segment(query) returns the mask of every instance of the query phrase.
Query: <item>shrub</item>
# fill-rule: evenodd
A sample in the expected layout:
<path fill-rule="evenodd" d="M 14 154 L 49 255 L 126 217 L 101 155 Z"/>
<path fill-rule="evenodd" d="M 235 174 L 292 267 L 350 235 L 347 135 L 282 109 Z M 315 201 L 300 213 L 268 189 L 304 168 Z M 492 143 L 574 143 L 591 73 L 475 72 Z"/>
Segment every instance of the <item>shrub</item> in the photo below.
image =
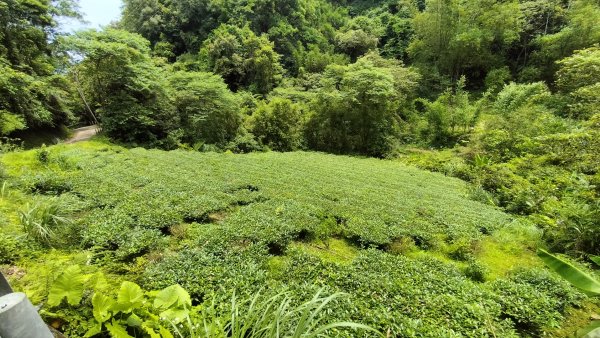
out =
<path fill-rule="evenodd" d="M 466 276 L 470 279 L 476 282 L 485 282 L 486 280 L 486 276 L 488 272 L 488 269 L 483 265 L 475 260 L 471 260 L 464 270 L 465 276 Z"/>
<path fill-rule="evenodd" d="M 235 138 L 224 147 L 224 149 L 239 154 L 249 153 L 259 151 L 263 151 L 264 149 L 258 142 L 253 134 L 248 132 L 244 128 Z"/>
<path fill-rule="evenodd" d="M 267 103 L 261 103 L 250 118 L 250 131 L 256 136 L 260 143 L 276 151 L 291 151 L 299 149 L 302 143 L 303 114 L 301 106 L 287 99 L 277 97 L 272 99 Z"/>
<path fill-rule="evenodd" d="M 569 287 L 567 283 L 551 275 L 547 272 L 538 270 L 519 270 L 507 279 L 502 279 L 494 281 L 491 286 L 498 296 L 498 300 L 502 307 L 502 313 L 513 321 L 523 331 L 533 335 L 539 335 L 544 328 L 558 327 L 562 317 L 561 312 L 569 305 L 575 305 L 582 299 L 582 295 Z"/>
<path fill-rule="evenodd" d="M 210 144 L 215 144 L 223 146 L 235 139 L 241 126 L 242 118 L 239 112 L 239 104 L 238 99 L 227 87 L 222 78 L 211 73 L 199 72 L 176 72 L 169 77 L 169 90 L 179 117 L 180 128 L 184 131 L 183 140 L 191 144 L 200 141 Z"/>
<path fill-rule="evenodd" d="M 20 253 L 19 240 L 13 236 L 4 233 L 0 233 L 0 264 L 12 264 L 15 260 L 19 258 Z"/>
<path fill-rule="evenodd" d="M 465 89 L 466 79 L 463 75 L 456 85 L 456 89 L 449 89 L 439 96 L 435 102 L 426 102 L 426 108 L 425 117 L 428 123 L 428 128 L 423 131 L 427 141 L 436 146 L 449 146 L 454 144 L 459 138 L 467 133 L 472 125 L 475 112 L 475 106 L 470 103 L 468 93 Z"/>

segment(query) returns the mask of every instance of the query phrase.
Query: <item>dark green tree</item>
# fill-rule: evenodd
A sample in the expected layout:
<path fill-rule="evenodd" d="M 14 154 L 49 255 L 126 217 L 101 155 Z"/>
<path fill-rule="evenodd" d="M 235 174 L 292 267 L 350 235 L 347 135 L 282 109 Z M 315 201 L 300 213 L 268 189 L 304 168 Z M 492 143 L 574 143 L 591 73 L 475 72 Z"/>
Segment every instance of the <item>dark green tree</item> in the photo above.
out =
<path fill-rule="evenodd" d="M 246 25 L 242 28 L 231 25 L 222 25 L 212 33 L 210 38 L 205 41 L 200 52 L 208 70 L 222 76 L 231 89 L 235 91 L 246 88 L 255 93 L 266 94 L 279 84 L 282 77 L 283 69 L 279 62 L 281 56 L 274 51 L 273 43 L 264 35 L 258 36 Z"/>
<path fill-rule="evenodd" d="M 154 146 L 173 147 L 178 139 L 176 131 L 179 126 L 178 118 L 168 98 L 163 71 L 155 65 L 150 56 L 149 42 L 139 35 L 120 30 L 108 29 L 101 32 L 93 30 L 79 32 L 66 41 L 71 50 L 80 60 L 73 65 L 72 72 L 79 80 L 78 82 L 90 105 L 98 115 L 104 130 L 110 137 L 122 141 Z"/>

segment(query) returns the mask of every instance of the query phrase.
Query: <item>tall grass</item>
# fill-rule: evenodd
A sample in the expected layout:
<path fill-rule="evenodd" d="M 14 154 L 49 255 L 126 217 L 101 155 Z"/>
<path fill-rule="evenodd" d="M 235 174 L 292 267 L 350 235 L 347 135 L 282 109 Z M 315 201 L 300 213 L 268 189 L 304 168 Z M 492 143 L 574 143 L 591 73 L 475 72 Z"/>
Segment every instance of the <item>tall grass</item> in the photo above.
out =
<path fill-rule="evenodd" d="M 19 220 L 23 230 L 29 238 L 33 239 L 39 243 L 46 246 L 51 246 L 56 237 L 56 233 L 60 228 L 70 224 L 73 222 L 63 214 L 65 214 L 61 205 L 57 199 L 51 199 L 44 202 L 38 202 L 34 204 L 27 204 L 24 209 L 19 211 Z"/>
<path fill-rule="evenodd" d="M 374 329 L 366 325 L 350 322 L 325 322 L 323 312 L 330 303 L 343 294 L 339 293 L 324 297 L 322 289 L 314 295 L 312 299 L 298 306 L 293 305 L 293 299 L 289 293 L 281 293 L 266 299 L 259 293 L 249 301 L 239 302 L 234 294 L 231 301 L 231 311 L 229 315 L 224 317 L 219 315 L 215 301 L 205 304 L 198 314 L 200 318 L 187 319 L 187 324 L 184 333 L 183 328 L 173 325 L 174 330 L 180 338 L 222 338 L 226 337 L 237 338 L 314 338 L 331 336 L 328 332 L 333 329 L 342 328 L 368 331 L 380 334 Z"/>

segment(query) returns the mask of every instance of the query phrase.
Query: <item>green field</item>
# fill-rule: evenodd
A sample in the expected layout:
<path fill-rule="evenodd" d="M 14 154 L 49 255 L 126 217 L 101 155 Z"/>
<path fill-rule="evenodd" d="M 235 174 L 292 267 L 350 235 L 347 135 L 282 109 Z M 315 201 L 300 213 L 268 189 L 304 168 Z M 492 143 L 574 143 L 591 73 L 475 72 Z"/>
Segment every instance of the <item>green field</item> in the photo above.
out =
<path fill-rule="evenodd" d="M 178 283 L 190 292 L 195 305 L 215 299 L 225 304 L 233 293 L 249 297 L 260 290 L 267 294 L 287 290 L 298 301 L 308 298 L 323 286 L 327 293 L 339 291 L 348 294 L 326 312 L 326 317 L 361 322 L 393 336 L 457 337 L 462 336 L 538 336 L 559 326 L 567 309 L 582 302 L 583 296 L 545 270 L 534 254 L 541 235 L 537 229 L 493 207 L 470 199 L 469 187 L 463 181 L 388 161 L 305 152 L 283 153 L 256 153 L 243 155 L 136 149 L 129 150 L 95 141 L 3 155 L 2 162 L 10 181 L 9 193 L 3 192 L 2 203 L 6 233 L 18 236 L 21 232 L 15 213 L 26 203 L 57 203 L 76 222 L 51 244 L 59 251 L 33 247 L 30 254 L 16 259 L 14 265 L 30 272 L 61 257 L 61 264 L 79 263 L 140 284 L 147 289 L 157 289 Z M 14 284 L 26 289 L 33 299 L 42 300 L 48 290 L 36 278 L 12 276 Z M 330 336 L 357 336 L 355 331 L 330 331 Z"/>

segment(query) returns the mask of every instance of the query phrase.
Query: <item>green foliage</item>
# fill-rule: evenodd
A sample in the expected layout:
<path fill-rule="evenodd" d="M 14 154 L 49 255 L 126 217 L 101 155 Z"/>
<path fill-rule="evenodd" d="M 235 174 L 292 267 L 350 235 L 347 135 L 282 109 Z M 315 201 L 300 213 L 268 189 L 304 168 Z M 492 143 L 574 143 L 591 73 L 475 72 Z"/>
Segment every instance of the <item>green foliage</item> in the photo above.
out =
<path fill-rule="evenodd" d="M 170 89 L 172 93 L 170 94 L 179 115 L 179 120 L 184 131 L 183 140 L 192 144 L 199 141 L 211 144 L 223 145 L 233 140 L 237 134 L 241 124 L 241 117 L 239 113 L 238 99 L 229 91 L 221 78 L 213 74 L 200 72 L 177 72 L 169 77 Z"/>
<path fill-rule="evenodd" d="M 463 74 L 471 74 L 469 80 L 475 83 L 481 83 L 487 71 L 501 65 L 503 55 L 502 51 L 508 50 L 513 42 L 518 41 L 521 28 L 518 16 L 519 8 L 519 2 L 515 1 L 498 2 L 494 1 L 472 1 L 468 2 L 437 0 L 427 1 L 425 10 L 417 14 L 413 20 L 413 28 L 415 32 L 415 37 L 408 48 L 409 54 L 422 68 L 433 67 L 442 74 L 450 77 L 456 82 Z"/>
<path fill-rule="evenodd" d="M 179 285 L 172 285 L 159 291 L 144 292 L 137 284 L 126 281 L 122 283 L 116 294 L 106 290 L 104 285 L 93 283 L 88 275 L 84 275 L 79 266 L 70 266 L 53 282 L 48 298 L 48 305 L 57 308 L 66 297 L 69 305 L 76 308 L 86 306 L 82 301 L 85 290 L 91 291 L 92 318 L 88 318 L 88 330 L 84 337 L 92 337 L 101 335 L 105 328 L 112 337 L 130 337 L 134 336 L 165 337 L 246 337 L 250 334 L 254 337 L 319 337 L 326 332 L 341 327 L 377 332 L 367 326 L 349 322 L 324 322 L 329 320 L 322 313 L 330 303 L 341 295 L 321 296 L 322 291 L 317 292 L 310 300 L 296 307 L 291 297 L 286 293 L 277 294 L 271 297 L 265 297 L 259 292 L 251 299 L 240 301 L 235 295 L 231 297 L 230 306 L 215 306 L 215 302 L 208 301 L 194 307 L 188 292 Z M 103 276 L 98 274 L 96 280 L 102 280 Z"/>
<path fill-rule="evenodd" d="M 476 282 L 485 282 L 486 280 L 486 276 L 488 273 L 487 268 L 483 265 L 474 260 L 470 262 L 464 270 L 465 275 L 470 279 Z"/>
<path fill-rule="evenodd" d="M 222 76 L 231 89 L 235 91 L 246 88 L 255 93 L 266 94 L 276 87 L 281 80 L 283 69 L 279 63 L 280 55 L 273 50 L 274 46 L 265 35 L 258 36 L 247 26 L 241 28 L 231 25 L 222 25 L 213 31 L 211 35 L 204 43 L 200 52 L 206 64 L 206 69 Z"/>
<path fill-rule="evenodd" d="M 492 283 L 494 289 L 497 293 L 505 315 L 515 321 L 515 323 L 523 328 L 525 332 L 529 332 L 534 335 L 546 327 L 558 327 L 560 318 L 560 311 L 570 304 L 577 304 L 582 299 L 581 295 L 568 288 L 566 283 L 546 273 L 534 270 L 522 270 L 516 272 L 507 280 L 498 280 Z"/>
<path fill-rule="evenodd" d="M 503 67 L 501 68 L 493 69 L 486 75 L 485 80 L 485 86 L 486 90 L 490 91 L 493 93 L 497 93 L 501 91 L 505 84 L 509 82 L 512 76 L 508 67 Z"/>
<path fill-rule="evenodd" d="M 84 59 L 74 66 L 72 71 L 80 84 L 90 104 L 97 112 L 105 132 L 111 137 L 121 141 L 168 147 L 173 147 L 176 142 L 172 134 L 178 126 L 177 116 L 168 99 L 161 73 L 161 69 L 155 66 L 150 58 L 148 42 L 138 35 L 115 29 L 109 29 L 101 32 L 92 30 L 79 32 L 65 41 L 71 51 L 81 56 Z"/>
<path fill-rule="evenodd" d="M 267 103 L 261 103 L 250 118 L 250 130 L 262 144 L 267 146 L 271 149 L 278 151 L 290 151 L 300 149 L 302 141 L 302 132 L 304 116 L 302 107 L 298 104 L 294 104 L 290 100 L 276 97 L 272 99 Z"/>
<path fill-rule="evenodd" d="M 539 250 L 538 254 L 543 261 L 553 270 L 570 283 L 579 289 L 591 295 L 596 296 L 600 295 L 600 282 L 599 282 L 587 274 L 572 265 L 566 261 L 551 254 L 544 250 Z"/>
<path fill-rule="evenodd" d="M 349 66 L 329 66 L 322 81 L 323 87 L 318 93 L 314 105 L 315 113 L 311 116 L 307 126 L 307 142 L 311 148 L 341 153 L 357 153 L 375 156 L 383 156 L 389 152 L 398 133 L 398 118 L 397 113 L 403 102 L 411 97 L 418 77 L 412 70 L 404 68 L 399 63 L 387 62 L 375 56 L 370 55 Z"/>
<path fill-rule="evenodd" d="M 600 282 L 571 264 L 565 260 L 540 249 L 537 254 L 546 264 L 550 268 L 571 284 L 591 296 L 600 296 Z M 595 320 L 587 327 L 578 331 L 578 335 L 582 337 L 593 337 L 599 333 L 600 333 L 600 321 Z M 592 261 L 600 266 L 600 257 L 591 257 Z"/>
<path fill-rule="evenodd" d="M 465 90 L 466 79 L 463 75 L 456 86 L 456 90 L 448 89 L 434 102 L 426 102 L 426 110 L 425 114 L 428 125 L 427 129 L 422 132 L 426 134 L 426 138 L 434 145 L 451 145 L 468 132 L 474 122 L 475 106 L 470 103 L 469 98 L 469 94 Z"/>
<path fill-rule="evenodd" d="M 581 118 L 588 118 L 595 113 L 600 106 L 600 102 L 596 94 L 600 88 L 600 52 L 600 48 L 596 46 L 578 51 L 571 56 L 559 61 L 560 68 L 557 73 L 557 79 L 556 83 L 558 88 L 569 95 L 571 99 L 570 104 L 571 116 Z"/>
<path fill-rule="evenodd" d="M 66 268 L 62 274 L 54 281 L 48 295 L 48 305 L 51 307 L 58 307 L 66 297 L 67 303 L 72 306 L 78 306 L 83 296 L 85 279 L 83 275 L 80 267 L 75 265 Z"/>
<path fill-rule="evenodd" d="M 61 239 L 57 236 L 63 228 L 68 226 L 72 222 L 65 214 L 64 206 L 56 199 L 50 199 L 50 200 L 36 203 L 32 205 L 26 204 L 23 210 L 19 211 L 19 219 L 23 232 L 30 238 L 43 245 L 52 246 Z"/>
<path fill-rule="evenodd" d="M 4 233 L 0 233 L 0 264 L 10 264 L 15 262 L 19 258 L 21 249 L 19 245 L 19 240 L 14 236 Z"/>
<path fill-rule="evenodd" d="M 540 69 L 541 77 L 549 82 L 553 81 L 553 76 L 558 66 L 555 62 L 571 55 L 574 51 L 590 47 L 595 44 L 600 43 L 600 29 L 596 23 L 600 18 L 600 8 L 594 1 L 582 0 L 574 2 L 561 11 L 565 11 L 563 21 L 567 22 L 559 26 L 559 30 L 551 34 L 542 34 L 537 37 L 535 42 L 539 50 L 535 51 L 532 56 L 532 64 L 537 65 Z"/>

